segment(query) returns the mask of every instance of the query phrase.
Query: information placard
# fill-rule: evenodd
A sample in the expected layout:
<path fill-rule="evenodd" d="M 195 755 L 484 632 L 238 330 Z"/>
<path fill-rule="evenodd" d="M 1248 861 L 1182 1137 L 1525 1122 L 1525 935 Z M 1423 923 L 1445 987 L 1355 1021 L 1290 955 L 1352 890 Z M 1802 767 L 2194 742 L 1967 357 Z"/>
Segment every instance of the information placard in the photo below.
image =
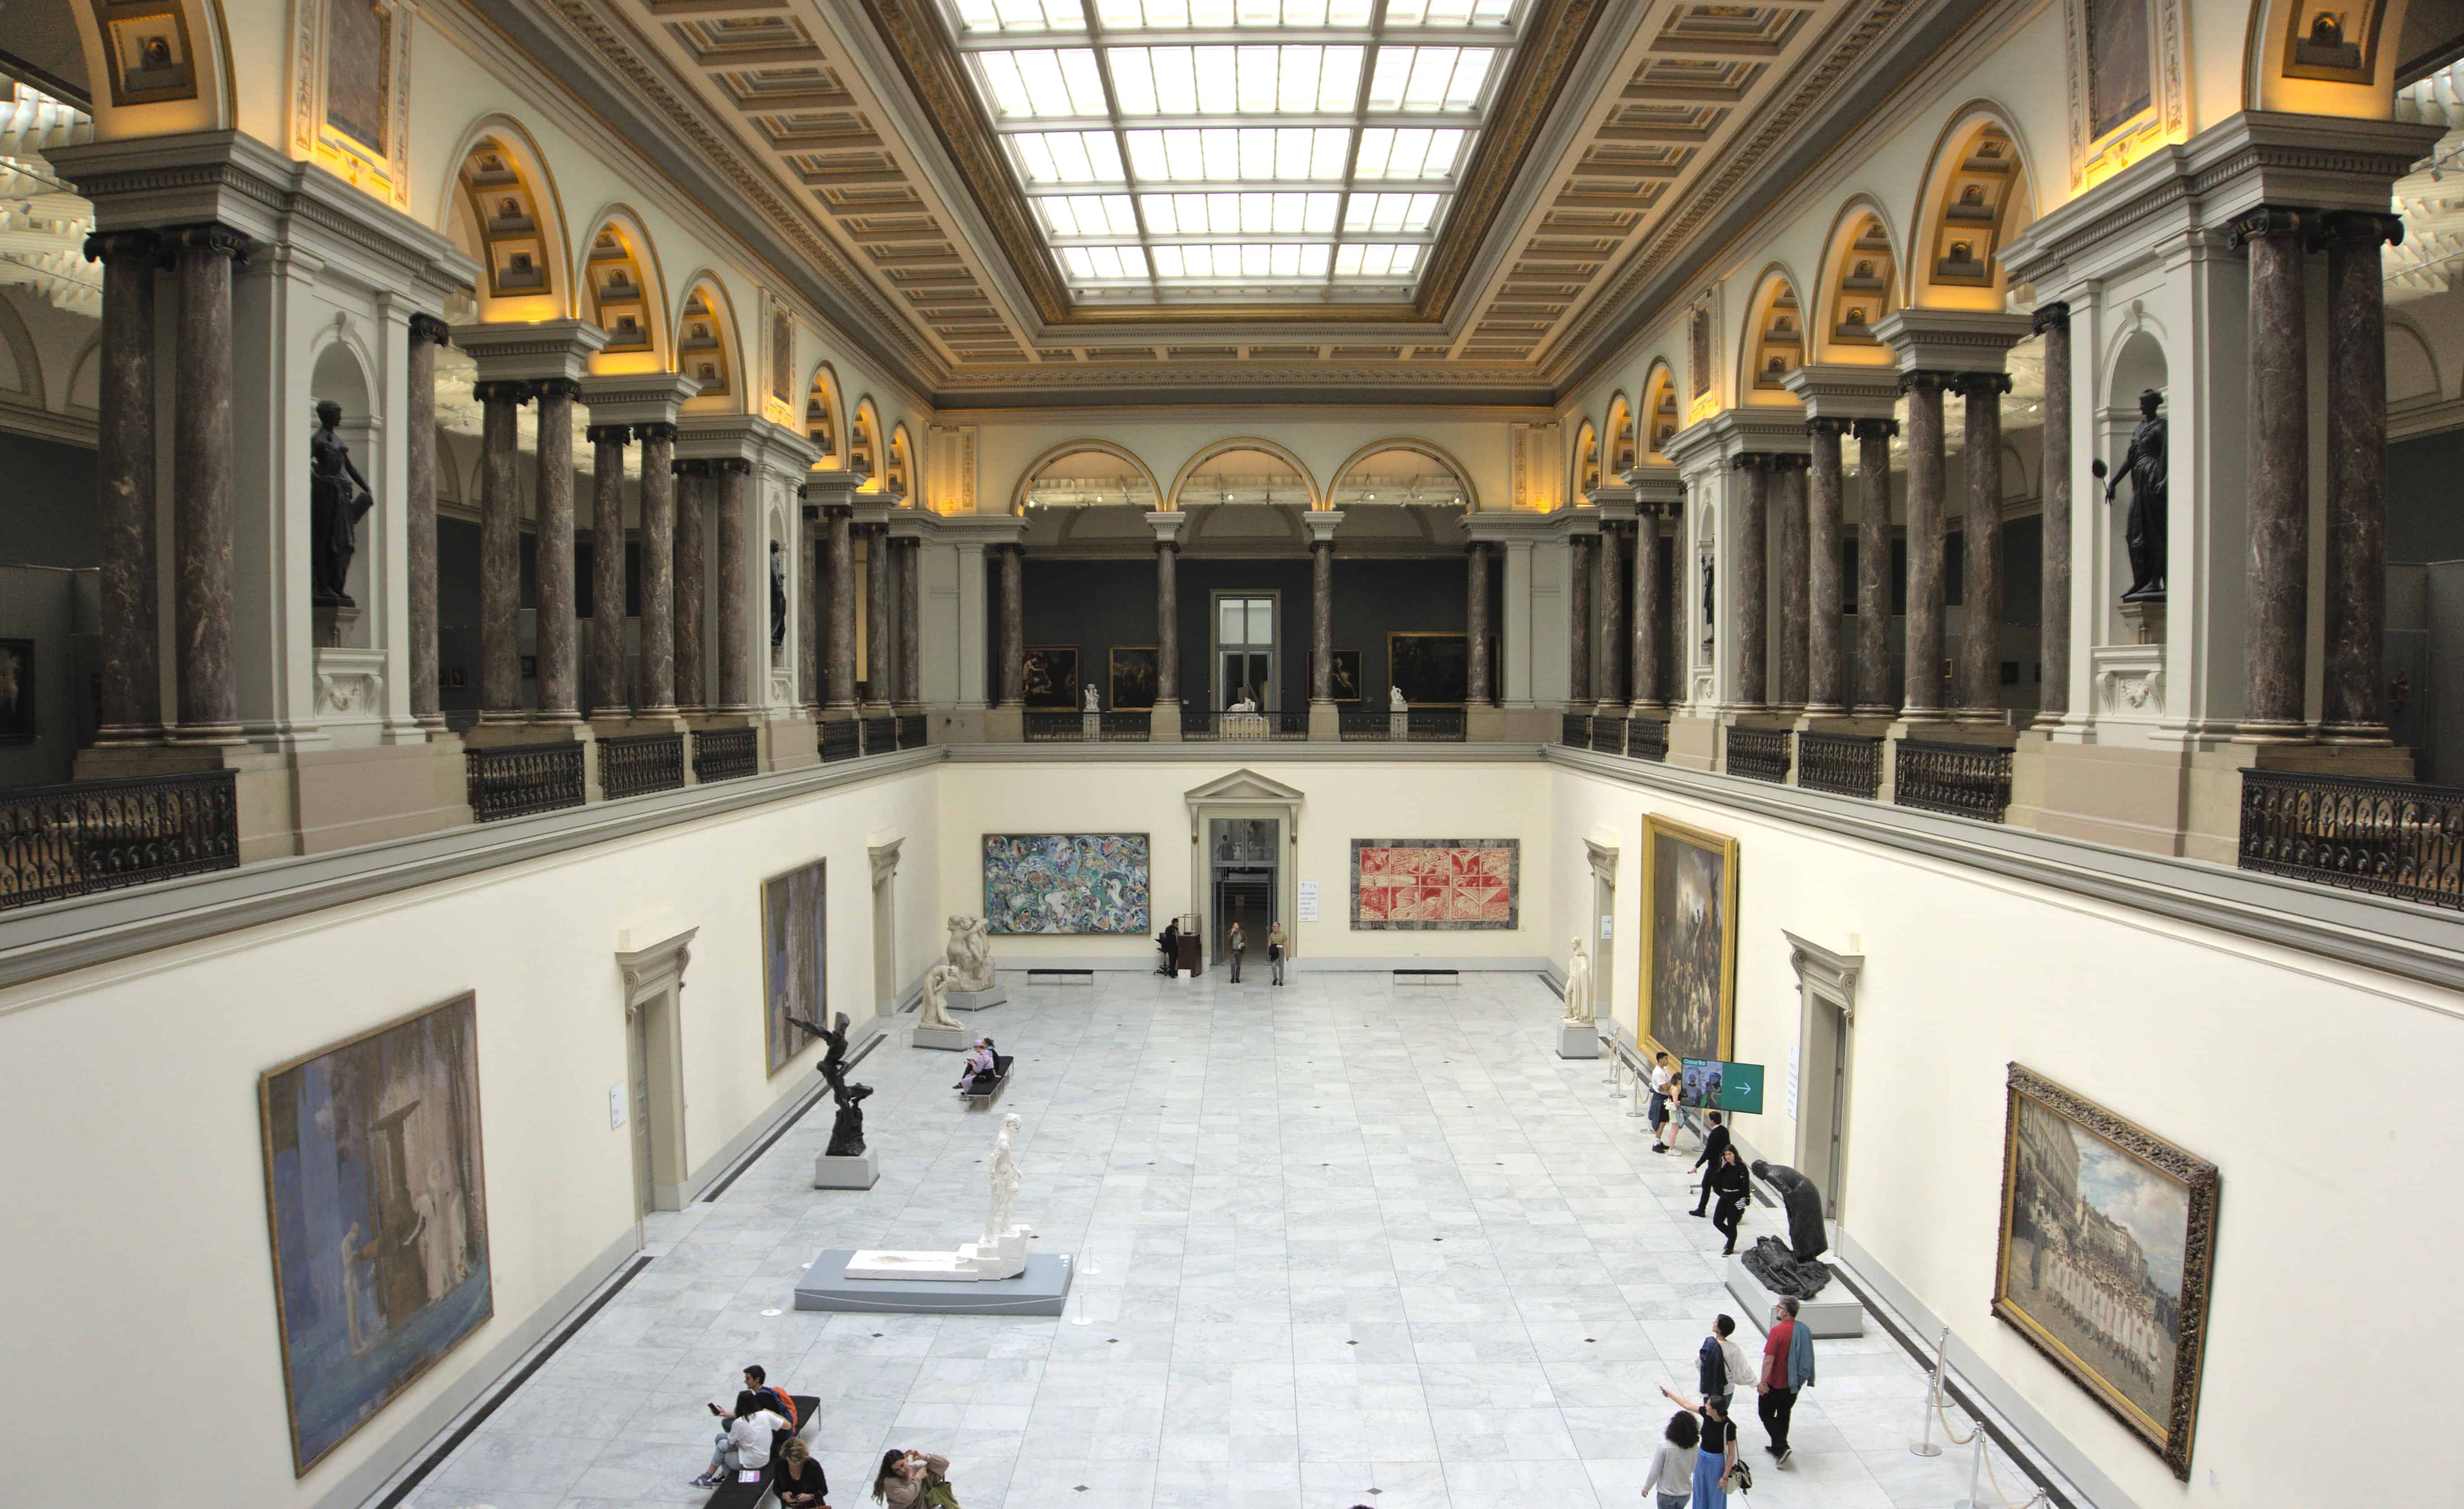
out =
<path fill-rule="evenodd" d="M 1318 883 L 1312 880 L 1302 880 L 1297 883 L 1297 899 L 1298 921 L 1302 922 L 1315 922 L 1319 921 Z"/>
<path fill-rule="evenodd" d="M 1727 1114 L 1762 1114 L 1766 1070 L 1759 1064 L 1718 1060 L 1687 1058 L 1683 1061 L 1680 1104 L 1683 1107 L 1719 1110 Z"/>

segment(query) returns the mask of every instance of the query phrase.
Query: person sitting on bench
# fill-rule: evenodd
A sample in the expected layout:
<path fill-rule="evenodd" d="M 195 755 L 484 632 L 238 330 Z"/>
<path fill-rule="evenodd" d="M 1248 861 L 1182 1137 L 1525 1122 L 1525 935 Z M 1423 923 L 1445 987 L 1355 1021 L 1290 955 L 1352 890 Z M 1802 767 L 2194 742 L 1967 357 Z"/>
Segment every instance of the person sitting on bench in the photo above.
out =
<path fill-rule="evenodd" d="M 1177 919 L 1170 921 L 1157 941 L 1162 959 L 1155 972 L 1171 977 L 1177 977 L 1179 932 Z"/>
<path fill-rule="evenodd" d="M 766 1385 L 766 1370 L 757 1364 L 743 1368 L 744 1389 L 759 1397 L 763 1408 L 781 1416 L 786 1423 L 785 1428 L 791 1434 L 802 1427 L 799 1413 L 793 1399 L 785 1389 Z"/>
<path fill-rule="evenodd" d="M 968 1057 L 965 1070 L 956 1087 L 960 1093 L 971 1095 L 983 1093 L 998 1076 L 998 1057 L 991 1038 L 978 1038 L 974 1052 Z"/>
<path fill-rule="evenodd" d="M 782 1509 L 826 1509 L 827 1484 L 822 1465 L 802 1438 L 790 1435 L 782 1444 L 773 1470 L 772 1487 Z"/>
<path fill-rule="evenodd" d="M 769 1464 L 774 1432 L 788 1428 L 785 1419 L 764 1406 L 764 1398 L 748 1390 L 737 1394 L 734 1412 L 722 1411 L 716 1404 L 707 1406 L 722 1422 L 710 1463 L 703 1474 L 691 1481 L 690 1486 L 700 1488 L 717 1487 L 726 1480 L 724 1474 L 766 1469 Z"/>

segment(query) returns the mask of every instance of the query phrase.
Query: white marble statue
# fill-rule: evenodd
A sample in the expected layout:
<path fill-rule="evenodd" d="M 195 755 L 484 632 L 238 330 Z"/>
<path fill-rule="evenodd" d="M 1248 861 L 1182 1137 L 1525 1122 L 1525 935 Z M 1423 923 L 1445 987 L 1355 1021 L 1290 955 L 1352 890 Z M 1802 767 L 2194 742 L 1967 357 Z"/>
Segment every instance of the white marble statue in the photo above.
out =
<path fill-rule="evenodd" d="M 1390 685 L 1390 710 L 1394 713 L 1400 714 L 1408 711 L 1408 704 L 1398 687 Z"/>
<path fill-rule="evenodd" d="M 1257 703 L 1248 688 L 1243 687 L 1237 700 L 1226 710 L 1233 713 L 1243 714 L 1255 714 L 1258 710 Z"/>
<path fill-rule="evenodd" d="M 1098 688 L 1090 683 L 1084 688 L 1084 712 L 1088 714 L 1099 714 L 1101 710 Z"/>
<path fill-rule="evenodd" d="M 1589 1027 L 1595 1025 L 1591 961 L 1585 951 L 1582 936 L 1576 934 L 1566 968 L 1563 1023 L 1572 1027 Z"/>
<path fill-rule="evenodd" d="M 999 1243 L 1011 1227 L 1017 1196 L 1023 1181 L 1013 1147 L 1013 1136 L 1022 1126 L 1020 1116 L 1013 1113 L 1004 1115 L 1002 1128 L 994 1144 L 990 1183 L 990 1202 L 986 1228 L 981 1240 L 986 1245 Z"/>
<path fill-rule="evenodd" d="M 985 925 L 979 918 L 956 914 L 946 919 L 949 935 L 945 962 L 932 966 L 925 975 L 919 1027 L 953 1030 L 958 1025 L 948 1015 L 946 996 L 950 989 L 972 992 L 991 989 L 996 982 Z"/>

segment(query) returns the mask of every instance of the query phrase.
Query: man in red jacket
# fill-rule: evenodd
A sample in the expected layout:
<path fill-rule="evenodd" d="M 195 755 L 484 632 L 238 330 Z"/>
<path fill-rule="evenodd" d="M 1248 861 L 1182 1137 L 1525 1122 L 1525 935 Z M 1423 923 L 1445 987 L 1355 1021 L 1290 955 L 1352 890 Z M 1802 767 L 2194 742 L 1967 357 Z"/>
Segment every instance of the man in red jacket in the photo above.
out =
<path fill-rule="evenodd" d="M 1792 1454 L 1788 1440 L 1790 1418 L 1797 1395 L 1791 1387 L 1790 1357 L 1794 1335 L 1796 1300 L 1784 1296 L 1773 1309 L 1763 1358 L 1757 1405 L 1758 1414 L 1769 1434 L 1770 1451 L 1779 1464 L 1785 1465 Z"/>

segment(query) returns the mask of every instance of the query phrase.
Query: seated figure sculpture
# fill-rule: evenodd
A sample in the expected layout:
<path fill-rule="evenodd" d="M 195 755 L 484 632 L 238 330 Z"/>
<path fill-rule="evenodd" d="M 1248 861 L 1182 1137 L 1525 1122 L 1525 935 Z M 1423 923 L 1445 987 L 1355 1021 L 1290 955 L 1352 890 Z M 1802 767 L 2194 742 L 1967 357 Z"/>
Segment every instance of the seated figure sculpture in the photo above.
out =
<path fill-rule="evenodd" d="M 1771 1292 L 1808 1300 L 1829 1282 L 1831 1272 L 1819 1258 L 1828 1249 L 1820 1191 L 1811 1179 L 1793 1167 L 1758 1160 L 1750 1165 L 1751 1172 L 1780 1194 L 1791 1232 L 1785 1245 L 1774 1237 L 1763 1236 L 1740 1261 Z"/>
<path fill-rule="evenodd" d="M 985 925 L 979 918 L 956 914 L 946 919 L 949 935 L 944 963 L 935 965 L 925 974 L 919 1027 L 955 1030 L 957 1025 L 947 1013 L 947 993 L 953 989 L 968 992 L 985 991 L 994 988 L 995 975 Z"/>

